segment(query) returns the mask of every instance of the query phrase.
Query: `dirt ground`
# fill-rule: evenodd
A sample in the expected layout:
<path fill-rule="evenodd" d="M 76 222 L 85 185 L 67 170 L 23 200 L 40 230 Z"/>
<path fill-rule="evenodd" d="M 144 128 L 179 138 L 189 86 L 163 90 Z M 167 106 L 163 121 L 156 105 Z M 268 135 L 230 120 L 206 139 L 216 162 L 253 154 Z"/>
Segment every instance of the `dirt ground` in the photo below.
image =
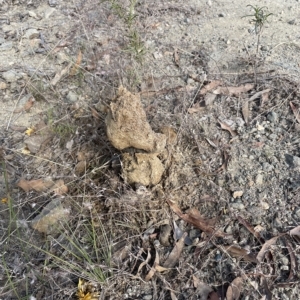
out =
<path fill-rule="evenodd" d="M 141 299 L 150 300 L 217 299 L 238 300 L 298 299 L 299 292 L 300 236 L 300 156 L 299 27 L 300 1 L 253 1 L 243 4 L 238 0 L 202 1 L 127 0 L 85 1 L 10 1 L 0 0 L 0 156 L 1 160 L 0 199 L 0 299 Z M 255 8 L 260 12 L 270 13 L 261 30 L 252 23 Z"/>

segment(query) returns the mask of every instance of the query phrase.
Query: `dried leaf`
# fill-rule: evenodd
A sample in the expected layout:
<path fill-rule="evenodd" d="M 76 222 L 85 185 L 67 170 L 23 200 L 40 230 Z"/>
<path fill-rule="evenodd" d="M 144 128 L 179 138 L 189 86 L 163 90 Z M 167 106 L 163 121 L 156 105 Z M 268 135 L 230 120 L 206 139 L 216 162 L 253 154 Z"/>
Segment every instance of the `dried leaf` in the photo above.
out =
<path fill-rule="evenodd" d="M 265 242 L 263 238 L 261 237 L 259 232 L 252 227 L 254 226 L 251 226 L 251 224 L 240 216 L 238 216 L 238 221 L 247 228 L 247 230 L 255 236 L 261 244 L 264 244 Z"/>
<path fill-rule="evenodd" d="M 67 74 L 69 70 L 72 65 L 71 61 L 64 69 L 57 73 L 56 74 L 53 79 L 52 79 L 50 83 L 51 83 L 51 85 L 55 86 L 60 80 L 63 76 Z"/>
<path fill-rule="evenodd" d="M 182 219 L 187 222 L 193 225 L 206 233 L 211 234 L 213 234 L 219 237 L 224 237 L 228 235 L 223 232 L 218 230 L 216 232 L 214 229 L 210 224 L 209 226 L 210 222 L 206 219 L 201 218 L 203 219 L 196 218 L 187 214 L 182 213 L 182 212 L 178 206 L 172 201 L 168 199 L 167 200 L 168 204 L 169 204 L 171 209 Z"/>
<path fill-rule="evenodd" d="M 290 236 L 291 235 L 295 235 L 300 237 L 300 226 L 298 226 L 289 231 Z"/>
<path fill-rule="evenodd" d="M 76 62 L 70 71 L 70 76 L 72 76 L 76 75 L 78 69 L 82 61 L 82 53 L 80 49 L 78 52 L 78 53 Z"/>
<path fill-rule="evenodd" d="M 264 288 L 266 299 L 267 300 L 272 300 L 272 294 L 268 286 L 267 281 L 265 277 L 262 277 L 262 284 Z"/>
<path fill-rule="evenodd" d="M 298 265 L 294 250 L 293 249 L 291 243 L 285 238 L 284 237 L 284 241 L 288 250 L 288 251 L 290 258 L 290 273 L 288 278 L 288 282 L 294 281 L 293 280 L 296 274 L 298 274 Z"/>
<path fill-rule="evenodd" d="M 266 94 L 268 97 L 268 93 L 272 90 L 270 89 L 264 89 L 266 90 L 260 91 L 256 93 L 252 96 L 250 98 L 248 101 L 252 101 L 260 97 L 261 95 L 262 97 L 262 102 L 266 100 L 267 99 L 263 100 L 263 96 L 264 97 L 266 98 Z"/>
<path fill-rule="evenodd" d="M 237 136 L 237 132 L 230 127 L 230 126 L 223 122 L 219 121 L 218 121 L 220 124 L 222 129 L 229 131 L 232 137 Z"/>
<path fill-rule="evenodd" d="M 170 290 L 170 292 L 171 300 L 178 300 L 178 299 L 173 291 Z"/>
<path fill-rule="evenodd" d="M 242 112 L 244 120 L 247 126 L 248 124 L 249 126 L 249 103 L 248 101 L 244 101 L 242 105 Z"/>
<path fill-rule="evenodd" d="M 63 180 L 62 179 L 57 181 L 56 181 L 53 188 L 53 192 L 57 195 L 63 195 L 67 193 L 68 191 L 68 187 L 65 185 Z"/>
<path fill-rule="evenodd" d="M 200 89 L 199 94 L 202 95 L 203 95 L 215 88 L 217 88 L 221 83 L 222 85 L 222 81 L 217 80 L 213 80 L 215 81 L 212 81 L 208 84 L 207 84 L 203 87 Z M 214 94 L 216 94 L 215 92 Z"/>
<path fill-rule="evenodd" d="M 156 253 L 155 260 L 152 267 L 146 276 L 145 279 L 146 282 L 150 280 L 152 278 L 156 271 L 156 266 L 159 265 L 159 255 L 157 250 Z"/>
<path fill-rule="evenodd" d="M 229 300 L 238 300 L 240 296 L 241 291 L 243 286 L 243 279 L 240 277 L 236 277 L 232 282 L 228 288 L 226 294 L 226 299 Z"/>
<path fill-rule="evenodd" d="M 156 271 L 157 271 L 161 273 L 162 272 L 168 271 L 170 269 L 161 266 L 159 265 L 158 265 L 155 267 Z"/>
<path fill-rule="evenodd" d="M 29 181 L 21 178 L 17 185 L 18 187 L 22 188 L 25 192 L 29 192 L 30 190 L 34 190 L 38 192 L 41 192 L 46 191 L 54 185 L 54 182 L 51 180 L 42 179 L 32 180 Z"/>
<path fill-rule="evenodd" d="M 213 290 L 210 286 L 200 280 L 195 276 L 193 275 L 192 277 L 194 286 L 197 290 L 196 294 L 200 296 L 199 300 L 207 300 L 208 298 L 208 296 Z"/>
<path fill-rule="evenodd" d="M 188 108 L 188 113 L 191 114 L 199 112 L 204 110 L 206 108 L 202 106 L 201 107 L 198 101 L 197 103 L 195 103 L 192 107 Z"/>
<path fill-rule="evenodd" d="M 275 244 L 279 236 L 275 237 L 273 237 L 273 238 L 265 242 L 263 246 L 262 247 L 262 248 L 257 255 L 257 257 L 256 257 L 258 262 L 261 263 L 263 260 L 265 255 L 268 251 L 271 246 Z"/>
<path fill-rule="evenodd" d="M 290 105 L 295 117 L 298 122 L 299 124 L 300 122 L 300 113 L 299 109 L 295 107 L 295 105 L 291 102 L 290 101 Z"/>
<path fill-rule="evenodd" d="M 31 97 L 25 104 L 23 109 L 26 111 L 29 111 L 30 109 L 33 105 L 35 101 L 34 97 Z"/>
<path fill-rule="evenodd" d="M 30 110 L 30 109 L 33 105 L 35 101 L 34 97 L 30 97 L 26 102 L 23 107 L 22 107 L 18 109 L 14 110 L 14 113 L 18 113 L 23 111 L 27 111 L 26 112 Z"/>
<path fill-rule="evenodd" d="M 211 93 L 207 93 L 204 97 L 204 101 L 206 106 L 209 106 L 213 104 L 215 99 L 217 96 L 216 94 Z"/>
<path fill-rule="evenodd" d="M 208 296 L 207 300 L 219 300 L 219 296 L 217 292 L 213 291 L 214 292 L 211 292 Z"/>
<path fill-rule="evenodd" d="M 146 260 L 139 265 L 138 270 L 136 276 L 140 276 L 139 275 L 142 269 L 145 265 L 147 265 L 151 258 L 150 248 L 148 248 L 148 254 Z"/>
<path fill-rule="evenodd" d="M 214 91 L 212 92 L 215 94 L 220 94 L 232 96 L 238 96 L 242 93 L 247 92 L 252 89 L 254 88 L 254 84 L 247 84 L 237 87 L 219 87 Z"/>
<path fill-rule="evenodd" d="M 247 250 L 243 249 L 233 245 L 234 246 L 224 246 L 224 248 L 231 256 L 243 259 L 246 261 L 250 262 L 257 263 L 257 259 L 253 256 L 249 254 Z"/>
<path fill-rule="evenodd" d="M 173 268 L 178 262 L 179 258 L 181 254 L 185 243 L 184 242 L 185 239 L 187 235 L 187 233 L 184 233 L 183 235 L 178 241 L 175 245 L 168 257 L 163 265 L 163 267 L 168 268 Z"/>

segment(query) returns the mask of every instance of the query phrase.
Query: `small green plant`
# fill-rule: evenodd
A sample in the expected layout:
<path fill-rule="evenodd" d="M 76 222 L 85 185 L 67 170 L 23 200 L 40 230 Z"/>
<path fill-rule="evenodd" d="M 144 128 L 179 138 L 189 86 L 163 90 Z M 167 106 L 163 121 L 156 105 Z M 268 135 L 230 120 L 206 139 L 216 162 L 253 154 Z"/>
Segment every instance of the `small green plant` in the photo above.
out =
<path fill-rule="evenodd" d="M 247 7 L 249 7 L 253 9 L 253 13 L 254 14 L 250 15 L 243 16 L 243 18 L 248 17 L 252 17 L 252 18 L 251 22 L 254 23 L 255 27 L 254 26 L 254 31 L 257 37 L 255 58 L 253 60 L 253 68 L 255 76 L 255 82 L 257 79 L 257 75 L 256 77 L 257 72 L 258 62 L 258 56 L 261 37 L 265 23 L 268 22 L 268 18 L 273 14 L 267 11 L 267 7 L 266 6 L 260 7 L 251 5 L 247 5 Z"/>
<path fill-rule="evenodd" d="M 124 51 L 130 53 L 140 62 L 145 54 L 146 48 L 145 50 L 144 44 L 141 39 L 137 31 L 135 30 L 134 30 L 130 32 L 130 33 L 127 37 L 129 38 L 129 42 L 127 47 Z"/>
<path fill-rule="evenodd" d="M 251 7 L 254 11 L 255 12 L 251 15 L 242 16 L 244 17 L 242 18 L 248 17 L 252 17 L 254 18 L 250 21 L 254 23 L 255 27 L 255 33 L 257 36 L 257 43 L 256 54 L 258 54 L 259 44 L 260 46 L 260 40 L 264 25 L 268 20 L 268 18 L 273 14 L 267 12 L 267 8 L 266 6 L 260 7 L 251 5 L 247 5 L 247 7 Z"/>
<path fill-rule="evenodd" d="M 129 5 L 125 6 L 126 5 L 121 5 L 119 0 L 104 0 L 103 2 L 110 2 L 110 7 L 114 14 L 118 16 L 124 23 L 126 25 L 128 34 L 125 36 L 129 39 L 127 45 L 125 48 L 125 52 L 132 54 L 137 61 L 141 62 L 144 55 L 145 55 L 146 51 L 144 44 L 135 26 L 135 20 L 137 16 L 135 12 L 135 7 L 138 1 L 139 0 L 130 0 Z"/>

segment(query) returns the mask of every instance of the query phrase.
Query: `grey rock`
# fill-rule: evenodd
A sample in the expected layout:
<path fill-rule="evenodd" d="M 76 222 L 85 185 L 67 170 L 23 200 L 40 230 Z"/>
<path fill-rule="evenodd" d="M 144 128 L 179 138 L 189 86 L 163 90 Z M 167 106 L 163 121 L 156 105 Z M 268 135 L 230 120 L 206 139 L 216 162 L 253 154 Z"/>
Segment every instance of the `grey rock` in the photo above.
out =
<path fill-rule="evenodd" d="M 67 100 L 71 102 L 76 102 L 78 100 L 78 96 L 75 92 L 71 91 L 69 91 L 69 93 L 67 95 Z"/>
<path fill-rule="evenodd" d="M 244 204 L 240 202 L 238 202 L 230 204 L 231 208 L 241 210 L 245 209 L 245 205 Z"/>
<path fill-rule="evenodd" d="M 278 120 L 278 114 L 276 112 L 272 111 L 269 113 L 268 112 L 267 119 L 272 123 L 276 123 Z"/>
<path fill-rule="evenodd" d="M 142 298 L 145 300 L 151 300 L 153 298 L 152 295 L 146 295 Z"/>
<path fill-rule="evenodd" d="M 51 135 L 50 134 L 46 134 L 44 135 L 34 135 L 27 138 L 24 142 L 30 151 L 31 153 L 36 154 L 39 150 L 41 146 Z"/>
<path fill-rule="evenodd" d="M 288 21 L 288 24 L 292 25 L 296 25 L 296 19 L 295 19 Z"/>
<path fill-rule="evenodd" d="M 11 41 L 7 41 L 9 42 L 5 42 L 0 45 L 0 51 L 4 51 L 11 50 L 13 46 L 13 42 Z"/>
<path fill-rule="evenodd" d="M 56 9 L 52 7 L 51 7 L 47 9 L 46 10 L 44 14 L 45 18 L 46 19 L 47 19 L 54 13 Z"/>
<path fill-rule="evenodd" d="M 55 7 L 57 4 L 57 0 L 48 0 L 48 3 L 50 7 Z"/>
<path fill-rule="evenodd" d="M 25 33 L 23 37 L 28 39 L 32 39 L 40 37 L 39 36 L 39 31 L 35 29 L 31 28 L 29 29 L 25 32 Z"/>
<path fill-rule="evenodd" d="M 263 180 L 264 178 L 263 174 L 259 173 L 261 174 L 259 174 L 256 176 L 256 180 L 255 181 L 257 185 L 262 185 L 263 184 Z"/>
<path fill-rule="evenodd" d="M 60 199 L 54 199 L 44 207 L 41 213 L 32 220 L 31 225 L 34 229 L 38 231 L 43 233 L 50 234 L 58 231 L 60 226 L 59 225 L 59 221 L 67 221 L 70 214 L 70 209 L 64 207 Z"/>
<path fill-rule="evenodd" d="M 224 13 L 220 13 L 219 12 L 218 17 L 222 18 L 220 17 L 225 17 L 225 14 Z"/>
<path fill-rule="evenodd" d="M 4 72 L 2 74 L 3 79 L 7 80 L 5 81 L 8 82 L 14 82 L 18 80 L 19 78 L 18 73 L 12 70 Z"/>

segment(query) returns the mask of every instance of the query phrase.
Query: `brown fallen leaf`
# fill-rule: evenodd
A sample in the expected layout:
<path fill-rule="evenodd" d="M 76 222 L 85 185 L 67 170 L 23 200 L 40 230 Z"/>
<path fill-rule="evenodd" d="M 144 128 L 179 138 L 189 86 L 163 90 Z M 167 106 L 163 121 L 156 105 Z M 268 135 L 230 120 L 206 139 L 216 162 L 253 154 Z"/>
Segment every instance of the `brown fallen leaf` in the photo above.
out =
<path fill-rule="evenodd" d="M 208 219 L 207 219 L 201 216 L 200 212 L 195 208 L 190 208 L 192 209 L 187 210 L 187 213 L 192 217 L 206 223 L 207 225 L 212 226 L 212 227 L 216 225 L 217 219 L 218 218 Z"/>
<path fill-rule="evenodd" d="M 246 261 L 256 263 L 258 262 L 256 258 L 248 253 L 248 251 L 246 250 L 233 245 L 234 246 L 225 246 L 223 247 L 229 254 L 230 255 L 234 257 L 243 259 Z"/>
<path fill-rule="evenodd" d="M 156 271 L 156 265 L 159 265 L 159 255 L 157 250 L 155 256 L 155 260 L 153 264 L 153 265 L 148 273 L 145 278 L 145 280 L 146 282 L 150 280 L 151 280 L 151 279 L 154 275 Z"/>
<path fill-rule="evenodd" d="M 214 229 L 210 224 L 209 226 L 210 222 L 206 219 L 202 218 L 201 219 L 190 215 L 188 213 L 184 214 L 176 204 L 172 201 L 168 199 L 167 200 L 167 201 L 174 213 L 175 213 L 182 219 L 187 222 L 191 224 L 208 234 L 213 234 L 216 236 L 220 237 L 224 237 L 228 236 L 227 234 L 219 230 L 214 230 Z"/>
<path fill-rule="evenodd" d="M 272 300 L 272 294 L 268 286 L 267 281 L 265 277 L 262 277 L 262 283 L 264 290 L 266 298 L 264 299 L 268 300 Z"/>
<path fill-rule="evenodd" d="M 261 249 L 257 255 L 256 260 L 260 263 L 262 262 L 265 256 L 265 255 L 269 250 L 271 246 L 275 244 L 279 236 L 276 236 L 265 242 Z"/>
<path fill-rule="evenodd" d="M 68 191 L 68 187 L 65 185 L 63 180 L 61 179 L 59 180 L 57 180 L 54 185 L 52 189 L 55 194 L 58 195 L 63 195 L 67 193 Z"/>
<path fill-rule="evenodd" d="M 201 297 L 197 299 L 201 300 L 207 300 L 210 293 L 213 292 L 213 289 L 208 285 L 197 278 L 196 276 L 192 275 L 193 282 L 194 286 L 197 290 L 195 294 L 196 294 Z"/>
<path fill-rule="evenodd" d="M 289 282 L 293 281 L 296 274 L 298 274 L 298 265 L 297 260 L 295 254 L 295 253 L 291 244 L 285 237 L 284 240 L 284 241 L 288 250 L 288 251 L 290 258 L 290 273 L 287 281 Z"/>
<path fill-rule="evenodd" d="M 30 97 L 26 102 L 23 107 L 22 107 L 18 109 L 14 110 L 14 113 L 18 113 L 24 111 L 28 112 L 31 108 L 35 102 L 35 98 L 34 97 Z"/>
<path fill-rule="evenodd" d="M 212 92 L 215 94 L 220 94 L 232 96 L 238 96 L 242 93 L 248 92 L 250 90 L 254 88 L 254 84 L 247 84 L 237 87 L 219 87 L 215 90 Z"/>
<path fill-rule="evenodd" d="M 29 192 L 30 190 L 34 190 L 38 192 L 43 192 L 49 190 L 54 184 L 54 182 L 50 179 L 43 179 L 31 180 L 29 181 L 21 178 L 17 185 L 18 187 L 22 188 L 25 192 Z"/>
<path fill-rule="evenodd" d="M 148 248 L 148 254 L 146 260 L 141 263 L 138 268 L 138 270 L 136 276 L 139 276 L 141 271 L 144 266 L 148 264 L 151 258 L 150 248 Z"/>
<path fill-rule="evenodd" d="M 72 62 L 70 62 L 66 67 L 59 72 L 57 73 L 56 74 L 52 80 L 50 82 L 51 85 L 55 86 L 60 80 L 63 76 L 67 74 L 72 65 Z"/>
<path fill-rule="evenodd" d="M 199 92 L 200 95 L 203 95 L 222 84 L 222 81 L 216 80 L 214 80 L 212 81 L 204 86 L 204 87 L 201 88 Z"/>
<path fill-rule="evenodd" d="M 237 132 L 234 130 L 228 125 L 224 122 L 222 122 L 219 120 L 218 119 L 219 124 L 220 124 L 222 129 L 229 131 L 232 137 L 233 137 L 237 136 Z"/>
<path fill-rule="evenodd" d="M 264 244 L 265 242 L 263 238 L 261 236 L 259 232 L 255 230 L 251 224 L 246 220 L 240 216 L 238 216 L 238 221 L 247 228 L 249 232 L 253 234 L 261 244 Z"/>
<path fill-rule="evenodd" d="M 296 108 L 296 106 L 291 102 L 290 101 L 290 105 L 295 117 L 298 122 L 299 124 L 300 122 L 300 112 L 298 108 Z"/>
<path fill-rule="evenodd" d="M 240 277 L 236 277 L 232 282 L 228 288 L 226 294 L 226 299 L 229 300 L 239 300 L 240 295 L 243 285 L 243 279 Z"/>
<path fill-rule="evenodd" d="M 263 96 L 261 97 L 266 99 L 263 100 L 262 98 L 262 102 L 267 100 L 268 94 L 271 90 L 272 89 L 266 89 L 262 91 L 260 91 L 256 93 L 252 96 L 250 98 L 248 101 L 252 101 L 260 97 L 261 96 Z"/>
<path fill-rule="evenodd" d="M 171 300 L 178 300 L 178 299 L 173 291 L 170 290 L 170 292 Z"/>
<path fill-rule="evenodd" d="M 300 226 L 298 226 L 289 231 L 290 236 L 291 235 L 295 235 L 300 237 Z"/>
<path fill-rule="evenodd" d="M 168 257 L 163 265 L 164 268 L 173 268 L 178 262 L 180 256 L 182 252 L 185 242 L 184 241 L 187 235 L 185 232 L 175 245 Z"/>
<path fill-rule="evenodd" d="M 78 69 L 82 61 L 82 53 L 80 49 L 78 52 L 78 53 L 76 62 L 71 69 L 69 75 L 72 76 L 76 75 Z"/>
<path fill-rule="evenodd" d="M 207 300 L 219 300 L 219 296 L 217 292 L 213 291 L 214 292 L 211 292 L 208 296 Z"/>
<path fill-rule="evenodd" d="M 249 103 L 248 101 L 244 101 L 242 105 L 242 112 L 244 120 L 247 126 L 248 124 L 249 126 Z"/>

